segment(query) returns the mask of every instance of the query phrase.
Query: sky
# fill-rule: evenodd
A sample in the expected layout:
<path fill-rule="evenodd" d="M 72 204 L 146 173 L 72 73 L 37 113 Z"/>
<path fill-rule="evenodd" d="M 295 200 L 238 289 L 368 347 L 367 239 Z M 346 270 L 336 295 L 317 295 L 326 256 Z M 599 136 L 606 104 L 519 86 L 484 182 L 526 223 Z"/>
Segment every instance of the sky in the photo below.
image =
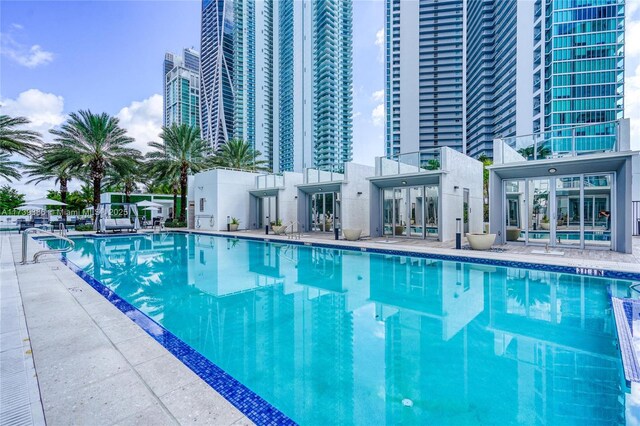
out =
<path fill-rule="evenodd" d="M 199 48 L 201 1 L 184 0 L 92 1 L 61 1 L 1 0 L 0 5 L 0 114 L 27 116 L 32 121 L 31 128 L 40 132 L 48 139 L 47 129 L 60 125 L 69 113 L 82 109 L 112 114 L 118 117 L 122 126 L 136 139 L 135 147 L 146 152 L 148 141 L 157 140 L 162 123 L 162 62 L 166 51 L 178 53 L 185 47 Z M 355 162 L 372 165 L 375 157 L 384 154 L 384 0 L 353 0 L 353 84 L 354 98 L 353 121 L 353 158 Z M 640 39 L 640 0 L 627 0 L 627 36 L 625 98 L 625 115 L 632 118 L 632 138 L 640 142 L 640 43 L 630 41 Z M 12 184 L 27 195 L 27 199 L 39 197 L 54 187 L 53 182 L 27 186 L 24 181 Z M 0 185 L 7 183 L 0 178 Z"/>

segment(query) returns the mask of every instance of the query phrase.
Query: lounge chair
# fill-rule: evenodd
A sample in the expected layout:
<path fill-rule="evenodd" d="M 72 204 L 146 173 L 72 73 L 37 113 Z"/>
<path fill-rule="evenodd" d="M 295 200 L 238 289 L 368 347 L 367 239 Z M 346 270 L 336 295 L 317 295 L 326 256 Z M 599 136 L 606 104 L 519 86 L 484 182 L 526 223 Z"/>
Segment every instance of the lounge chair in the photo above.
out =
<path fill-rule="evenodd" d="M 105 221 L 105 231 L 119 231 L 128 230 L 135 231 L 134 226 L 131 222 L 129 218 L 121 218 L 117 219 L 111 218 L 106 218 Z"/>

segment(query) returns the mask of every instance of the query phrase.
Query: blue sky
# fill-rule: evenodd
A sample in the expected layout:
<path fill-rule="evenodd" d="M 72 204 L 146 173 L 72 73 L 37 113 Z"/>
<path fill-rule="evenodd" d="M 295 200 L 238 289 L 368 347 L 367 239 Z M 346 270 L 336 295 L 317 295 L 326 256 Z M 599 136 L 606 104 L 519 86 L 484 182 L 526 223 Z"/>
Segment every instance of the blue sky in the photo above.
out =
<path fill-rule="evenodd" d="M 81 109 L 90 109 L 95 112 L 105 112 L 118 116 L 122 124 L 137 141 L 135 146 L 145 150 L 147 141 L 157 139 L 162 120 L 162 60 L 166 51 L 178 52 L 184 47 L 194 47 L 199 51 L 200 1 L 13 1 L 1 0 L 0 5 L 0 113 L 27 116 L 33 121 L 33 128 L 44 133 L 50 128 L 63 122 L 67 113 Z M 384 79 L 383 48 L 384 0 L 354 0 L 353 62 L 354 66 L 354 161 L 372 165 L 374 157 L 383 154 L 384 111 L 382 106 Z M 626 106 L 627 116 L 640 118 L 640 43 L 630 43 L 629 40 L 640 40 L 640 0 L 627 0 L 627 53 Z M 47 187 L 46 183 L 37 188 L 20 183 L 15 186 L 31 195 L 40 195 Z M 635 136 L 640 135 L 640 120 L 631 120 Z"/>

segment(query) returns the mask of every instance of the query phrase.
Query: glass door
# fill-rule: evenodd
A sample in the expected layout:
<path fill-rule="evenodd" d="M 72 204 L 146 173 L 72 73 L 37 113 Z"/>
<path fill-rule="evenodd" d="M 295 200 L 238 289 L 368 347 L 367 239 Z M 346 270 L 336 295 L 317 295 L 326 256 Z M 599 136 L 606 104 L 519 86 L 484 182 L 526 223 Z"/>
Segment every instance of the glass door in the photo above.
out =
<path fill-rule="evenodd" d="M 433 186 L 424 186 L 425 210 L 425 219 L 424 223 L 425 231 L 425 238 L 439 238 L 438 215 L 439 193 L 439 187 L 435 185 Z"/>
<path fill-rule="evenodd" d="M 584 240 L 585 246 L 592 247 L 596 247 L 611 248 L 613 232 L 612 227 L 613 222 L 612 195 L 612 186 L 613 176 L 610 174 L 602 175 L 587 175 L 584 179 Z"/>
<path fill-rule="evenodd" d="M 383 189 L 383 235 L 393 235 L 394 219 L 394 211 L 393 207 L 394 203 L 393 198 L 394 193 L 393 189 Z"/>
<path fill-rule="evenodd" d="M 412 237 L 417 237 L 422 238 L 424 230 L 424 206 L 423 187 L 419 186 L 420 187 L 413 187 L 408 189 L 409 194 L 408 201 L 409 220 L 408 229 L 408 235 Z"/>
<path fill-rule="evenodd" d="M 555 237 L 554 242 L 558 245 L 577 246 L 581 246 L 580 219 L 579 204 L 575 203 L 580 199 L 580 192 L 581 176 L 555 177 L 555 215 L 552 222 L 555 226 Z"/>
<path fill-rule="evenodd" d="M 527 243 L 540 243 L 545 244 L 550 242 L 551 235 L 550 212 L 549 204 L 550 198 L 550 179 L 529 179 L 527 185 L 528 220 L 527 235 Z"/>
<path fill-rule="evenodd" d="M 311 231 L 318 232 L 332 232 L 335 218 L 334 215 L 334 209 L 335 207 L 334 202 L 336 197 L 334 193 L 315 193 L 310 196 L 311 207 L 310 211 L 311 215 Z"/>
<path fill-rule="evenodd" d="M 407 214 L 406 197 L 405 199 L 406 192 L 406 188 L 395 188 L 394 191 L 394 214 L 395 218 L 394 229 L 394 236 L 407 236 Z"/>

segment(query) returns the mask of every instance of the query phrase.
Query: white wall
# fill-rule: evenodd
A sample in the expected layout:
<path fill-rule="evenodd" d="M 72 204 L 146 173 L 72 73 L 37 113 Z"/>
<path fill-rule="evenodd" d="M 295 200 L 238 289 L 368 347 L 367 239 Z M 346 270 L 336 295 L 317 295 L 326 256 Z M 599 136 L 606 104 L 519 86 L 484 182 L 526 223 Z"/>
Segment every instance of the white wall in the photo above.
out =
<path fill-rule="evenodd" d="M 227 216 L 239 218 L 240 222 L 240 229 L 246 229 L 250 224 L 250 199 L 249 190 L 254 189 L 257 173 L 218 169 L 208 171 L 196 174 L 189 192 L 193 194 L 195 205 L 196 227 L 198 229 L 219 231 L 227 229 Z M 204 210 L 200 210 L 200 198 L 204 198 Z M 198 228 L 198 218 L 201 226 Z"/>
<path fill-rule="evenodd" d="M 342 229 L 362 229 L 363 236 L 368 236 L 370 228 L 370 183 L 366 178 L 374 176 L 375 171 L 374 167 L 349 162 L 345 164 L 346 171 L 345 176 L 346 179 L 341 186 L 341 225 Z"/>
<path fill-rule="evenodd" d="M 455 240 L 456 230 L 456 218 L 463 218 L 463 197 L 465 188 L 469 189 L 469 233 L 479 233 L 483 231 L 483 170 L 482 163 L 455 150 L 448 148 L 444 148 L 442 165 L 443 171 L 448 172 L 441 175 L 440 196 L 440 212 L 439 223 L 441 231 L 441 241 Z"/>
<path fill-rule="evenodd" d="M 526 161 L 526 159 L 502 140 L 500 139 L 494 139 L 493 142 L 493 162 L 495 165 L 516 162 Z"/>
<path fill-rule="evenodd" d="M 296 197 L 298 194 L 298 190 L 296 186 L 303 183 L 303 173 L 287 172 L 283 172 L 284 180 L 284 189 L 279 192 L 278 200 L 279 206 L 279 214 L 283 224 L 299 221 L 298 216 L 298 206 Z"/>

